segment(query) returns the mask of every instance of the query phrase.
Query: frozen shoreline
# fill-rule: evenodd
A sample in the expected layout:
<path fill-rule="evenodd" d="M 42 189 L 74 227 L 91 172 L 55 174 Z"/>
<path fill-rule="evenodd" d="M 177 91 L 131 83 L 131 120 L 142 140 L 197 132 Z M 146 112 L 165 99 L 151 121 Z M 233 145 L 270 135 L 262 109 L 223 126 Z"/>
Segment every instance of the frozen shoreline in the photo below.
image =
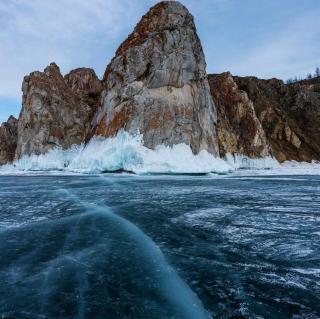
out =
<path fill-rule="evenodd" d="M 75 145 L 66 150 L 56 148 L 43 155 L 37 155 L 25 156 L 12 164 L 0 166 L 0 175 L 52 174 L 57 175 L 90 174 L 115 173 L 126 172 L 138 175 L 155 174 L 166 174 L 170 175 L 185 174 L 232 174 L 241 175 L 245 174 L 254 175 L 291 175 L 320 174 L 320 163 L 309 163 L 287 162 L 280 164 L 273 158 L 269 157 L 257 159 L 252 159 L 239 155 L 227 155 L 225 159 L 215 157 L 206 151 L 202 151 L 198 154 L 193 154 L 189 146 L 185 144 L 179 144 L 172 147 L 160 145 L 154 151 L 143 146 L 143 138 L 142 134 L 131 135 L 126 132 L 120 131 L 116 137 L 104 139 L 96 137 L 86 145 Z"/>

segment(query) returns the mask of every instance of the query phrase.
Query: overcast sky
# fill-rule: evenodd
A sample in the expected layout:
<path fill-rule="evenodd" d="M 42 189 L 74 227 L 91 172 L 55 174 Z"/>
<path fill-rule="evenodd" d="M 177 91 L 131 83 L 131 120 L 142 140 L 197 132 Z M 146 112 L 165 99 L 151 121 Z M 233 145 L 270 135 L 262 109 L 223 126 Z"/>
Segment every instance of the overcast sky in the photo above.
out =
<path fill-rule="evenodd" d="M 11 114 L 18 116 L 21 106 L 21 85 L 23 76 L 35 70 L 43 70 L 45 66 L 54 61 L 59 65 L 62 72 L 66 73 L 74 68 L 84 66 L 94 68 L 100 78 L 105 68 L 119 45 L 131 31 L 142 15 L 157 1 L 147 0 L 0 0 L 0 123 Z M 304 76 L 309 72 L 313 72 L 316 66 L 320 66 L 320 0 L 184 0 L 183 2 L 194 16 L 206 57 L 208 74 L 229 71 L 236 75 L 253 75 L 263 78 L 276 77 L 286 79 L 292 76 Z"/>

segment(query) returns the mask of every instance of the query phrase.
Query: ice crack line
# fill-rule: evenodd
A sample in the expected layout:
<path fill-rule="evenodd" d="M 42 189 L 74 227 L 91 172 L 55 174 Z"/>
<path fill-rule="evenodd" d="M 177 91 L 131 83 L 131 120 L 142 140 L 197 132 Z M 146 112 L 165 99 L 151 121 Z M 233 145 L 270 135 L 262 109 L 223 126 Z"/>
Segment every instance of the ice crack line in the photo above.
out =
<path fill-rule="evenodd" d="M 155 244 L 151 238 L 147 235 L 137 226 L 128 220 L 114 213 L 112 209 L 105 205 L 97 205 L 83 201 L 77 196 L 68 190 L 59 190 L 71 200 L 82 206 L 89 214 L 99 215 L 108 220 L 108 222 L 116 226 L 119 232 L 126 234 L 132 242 L 134 242 L 142 257 L 142 264 L 146 259 L 153 269 L 158 281 L 158 292 L 165 301 L 170 307 L 178 318 L 185 319 L 206 319 L 211 318 L 209 314 L 204 308 L 201 302 L 197 296 L 183 280 L 179 276 L 167 262 L 159 247 Z"/>

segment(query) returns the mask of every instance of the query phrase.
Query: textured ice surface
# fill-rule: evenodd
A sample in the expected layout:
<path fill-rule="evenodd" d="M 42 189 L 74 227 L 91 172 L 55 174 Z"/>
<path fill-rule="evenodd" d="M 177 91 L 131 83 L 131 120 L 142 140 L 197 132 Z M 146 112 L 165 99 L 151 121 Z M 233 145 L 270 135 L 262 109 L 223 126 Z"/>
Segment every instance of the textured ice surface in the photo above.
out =
<path fill-rule="evenodd" d="M 272 158 L 250 159 L 238 155 L 236 156 L 229 155 L 224 159 L 215 157 L 206 151 L 202 151 L 198 154 L 193 154 L 189 146 L 185 144 L 179 144 L 171 147 L 160 145 L 154 150 L 144 147 L 142 134 L 131 135 L 121 130 L 116 137 L 103 139 L 96 137 L 91 140 L 87 145 L 72 146 L 70 149 L 64 150 L 58 148 L 54 149 L 43 155 L 39 155 L 25 156 L 11 165 L 2 166 L 0 169 L 0 174 L 17 174 L 22 172 L 51 171 L 60 171 L 66 173 L 70 172 L 95 174 L 98 173 L 123 170 L 133 172 L 138 174 L 155 173 L 177 174 L 184 173 L 229 173 L 236 170 L 243 169 L 264 169 L 279 168 L 278 162 Z"/>
<path fill-rule="evenodd" d="M 20 319 L 37 318 L 135 318 L 144 319 L 201 318 L 193 295 L 214 318 L 235 319 L 272 318 L 276 319 L 293 318 L 320 319 L 320 176 L 242 176 L 230 175 L 208 176 L 108 175 L 94 176 L 0 176 L 0 317 Z M 175 276 L 173 272 L 181 278 L 182 282 Z M 185 291 L 183 281 L 187 286 Z"/>

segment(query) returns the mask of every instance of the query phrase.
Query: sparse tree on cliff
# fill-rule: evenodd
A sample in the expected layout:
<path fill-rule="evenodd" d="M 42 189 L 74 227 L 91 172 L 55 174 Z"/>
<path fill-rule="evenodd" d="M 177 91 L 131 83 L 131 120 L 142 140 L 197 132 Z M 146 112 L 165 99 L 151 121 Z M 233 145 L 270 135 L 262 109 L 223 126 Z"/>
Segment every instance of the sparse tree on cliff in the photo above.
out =
<path fill-rule="evenodd" d="M 320 69 L 318 66 L 315 71 L 315 77 L 320 77 Z"/>

